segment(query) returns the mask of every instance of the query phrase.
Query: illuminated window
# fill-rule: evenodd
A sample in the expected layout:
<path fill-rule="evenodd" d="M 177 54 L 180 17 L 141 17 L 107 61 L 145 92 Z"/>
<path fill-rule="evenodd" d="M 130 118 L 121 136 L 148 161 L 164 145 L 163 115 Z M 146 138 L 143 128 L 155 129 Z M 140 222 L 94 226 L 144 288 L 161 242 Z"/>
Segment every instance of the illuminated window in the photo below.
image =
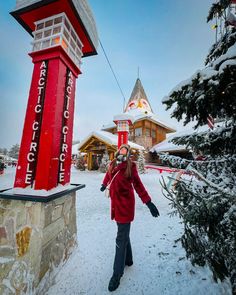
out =
<path fill-rule="evenodd" d="M 60 13 L 60 14 L 35 22 L 35 26 L 36 28 L 34 32 L 33 31 L 34 37 L 34 41 L 32 42 L 33 46 L 33 51 L 37 51 L 55 46 L 60 46 L 64 49 L 75 64 L 76 64 L 79 68 L 81 64 L 82 50 L 83 45 L 67 17 L 65 13 Z"/>
<path fill-rule="evenodd" d="M 142 136 L 142 128 L 135 128 L 135 136 L 140 137 L 138 136 Z"/>

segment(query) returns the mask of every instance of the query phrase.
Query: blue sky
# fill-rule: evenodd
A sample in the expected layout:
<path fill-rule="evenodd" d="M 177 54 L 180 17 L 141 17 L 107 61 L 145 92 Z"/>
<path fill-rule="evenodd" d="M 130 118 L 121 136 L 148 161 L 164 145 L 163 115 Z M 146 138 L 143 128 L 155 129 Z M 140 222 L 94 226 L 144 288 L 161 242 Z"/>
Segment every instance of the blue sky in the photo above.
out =
<path fill-rule="evenodd" d="M 137 68 L 140 67 L 140 78 L 153 109 L 160 119 L 174 126 L 179 130 L 183 129 L 182 124 L 170 118 L 170 112 L 166 112 L 161 102 L 163 96 L 167 95 L 174 86 L 183 80 L 188 78 L 198 69 L 203 67 L 205 58 L 210 47 L 214 40 L 214 33 L 211 28 L 211 24 L 206 24 L 206 17 L 212 0 L 149 0 L 145 1 L 137 0 L 90 0 L 89 2 L 95 18 L 100 39 L 112 64 L 125 95 L 128 100 L 137 78 Z M 0 121 L 0 147 L 9 147 L 16 143 L 20 143 L 33 66 L 31 59 L 28 54 L 31 50 L 31 36 L 8 14 L 15 7 L 15 1 L 9 0 L 0 2 L 0 34 L 1 38 L 0 57 Z M 122 111 L 123 99 L 121 95 L 100 47 L 97 56 L 83 58 L 82 72 L 77 81 L 74 133 L 74 139 L 82 139 L 90 132 L 112 121 L 113 115 L 118 114 Z"/>

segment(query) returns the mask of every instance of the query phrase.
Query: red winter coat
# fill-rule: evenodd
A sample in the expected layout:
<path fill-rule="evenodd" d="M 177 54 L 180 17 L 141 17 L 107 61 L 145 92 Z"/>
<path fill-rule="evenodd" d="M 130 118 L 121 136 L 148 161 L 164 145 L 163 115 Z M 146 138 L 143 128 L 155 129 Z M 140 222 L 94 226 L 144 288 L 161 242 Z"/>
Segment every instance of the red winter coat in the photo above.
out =
<path fill-rule="evenodd" d="M 152 200 L 151 199 L 141 181 L 137 171 L 136 164 L 132 162 L 132 174 L 130 178 L 128 178 L 124 175 L 127 166 L 127 162 L 123 162 L 117 166 L 113 170 L 112 175 L 107 172 L 104 178 L 103 183 L 106 187 L 109 184 L 113 176 L 119 171 L 120 171 L 114 178 L 110 187 L 111 205 L 111 218 L 120 223 L 128 223 L 134 220 L 135 205 L 134 188 L 137 193 L 141 199 L 144 204 Z"/>

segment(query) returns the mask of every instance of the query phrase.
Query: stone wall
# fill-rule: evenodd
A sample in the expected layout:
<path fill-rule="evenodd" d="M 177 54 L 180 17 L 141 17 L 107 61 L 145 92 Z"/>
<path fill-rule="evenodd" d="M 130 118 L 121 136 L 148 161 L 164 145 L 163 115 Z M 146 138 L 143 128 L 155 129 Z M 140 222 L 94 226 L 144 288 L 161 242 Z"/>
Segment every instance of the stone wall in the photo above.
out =
<path fill-rule="evenodd" d="M 7 200 L 0 199 L 0 295 L 44 294 L 48 288 L 52 283 L 55 276 L 61 267 L 67 260 L 76 244 L 76 235 L 77 231 L 76 224 L 76 215 L 75 192 L 47 203 L 39 203 L 27 201 Z"/>

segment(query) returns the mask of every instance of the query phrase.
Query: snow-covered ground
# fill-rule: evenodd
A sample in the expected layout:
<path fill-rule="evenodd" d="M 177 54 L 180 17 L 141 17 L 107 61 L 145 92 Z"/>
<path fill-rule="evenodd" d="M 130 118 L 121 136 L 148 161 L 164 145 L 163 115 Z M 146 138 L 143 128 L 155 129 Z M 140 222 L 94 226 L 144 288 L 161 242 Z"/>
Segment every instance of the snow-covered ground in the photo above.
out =
<path fill-rule="evenodd" d="M 113 293 L 119 295 L 174 295 L 199 295 L 203 294 L 214 295 L 231 295 L 230 288 L 227 282 L 216 284 L 213 280 L 209 268 L 193 267 L 185 257 L 185 252 L 180 242 L 175 242 L 180 236 L 183 230 L 183 225 L 178 217 L 169 217 L 168 214 L 171 210 L 168 200 L 163 197 L 159 181 L 161 174 L 155 171 L 148 171 L 146 175 L 141 175 L 143 182 L 162 215 L 158 218 L 153 218 L 148 209 L 137 196 L 136 201 L 136 214 L 135 219 L 131 226 L 131 239 L 134 262 L 134 266 L 126 267 L 119 288 Z M 112 274 L 113 261 L 115 251 L 116 223 L 110 220 L 110 214 L 109 201 L 99 189 L 104 175 L 98 172 L 80 172 L 72 168 L 72 183 L 85 183 L 87 187 L 77 192 L 77 213 L 78 247 L 58 275 L 53 286 L 49 290 L 46 295 L 78 295 L 82 294 L 95 295 L 109 294 L 107 288 L 109 280 Z M 14 176 L 14 168 L 8 168 L 5 175 L 0 177 L 0 189 L 12 187 Z"/>

